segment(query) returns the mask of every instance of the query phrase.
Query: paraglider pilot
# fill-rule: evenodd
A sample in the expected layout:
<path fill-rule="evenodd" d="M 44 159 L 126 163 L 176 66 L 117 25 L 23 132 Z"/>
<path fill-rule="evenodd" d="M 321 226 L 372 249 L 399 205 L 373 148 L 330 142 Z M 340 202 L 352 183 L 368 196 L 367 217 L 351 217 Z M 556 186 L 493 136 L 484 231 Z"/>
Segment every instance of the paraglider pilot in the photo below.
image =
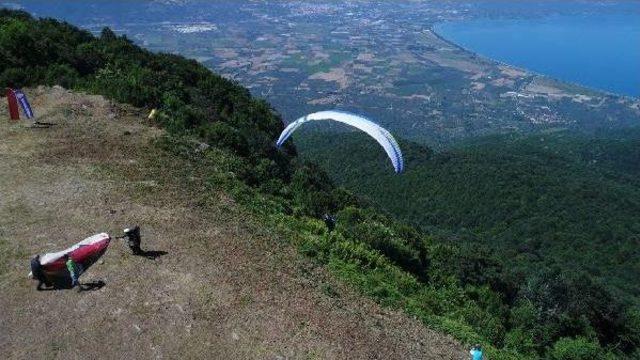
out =
<path fill-rule="evenodd" d="M 472 360 L 483 360 L 483 354 L 481 346 L 478 344 L 476 344 L 476 345 L 472 347 L 470 351 L 471 359 Z"/>
<path fill-rule="evenodd" d="M 74 287 L 78 285 L 79 285 L 79 277 L 81 274 L 82 270 L 81 266 L 74 261 L 68 254 L 65 254 L 63 258 L 63 259 L 68 270 L 72 281 L 71 286 Z"/>
<path fill-rule="evenodd" d="M 143 255 L 144 253 L 140 247 L 141 243 L 140 229 L 139 225 L 132 228 L 128 228 L 124 230 L 124 236 L 127 240 L 127 244 L 132 251 L 134 255 Z"/>
<path fill-rule="evenodd" d="M 332 232 L 335 229 L 336 221 L 335 217 L 332 216 L 328 214 L 324 214 L 323 217 L 323 222 L 324 220 L 326 227 L 327 225 L 328 232 Z"/>
<path fill-rule="evenodd" d="M 36 256 L 32 258 L 30 263 L 32 275 L 34 279 L 38 280 L 37 290 L 42 290 L 43 283 L 47 288 L 53 286 L 48 280 L 45 275 L 42 268 L 42 264 L 40 262 L 40 255 L 36 255 Z"/>

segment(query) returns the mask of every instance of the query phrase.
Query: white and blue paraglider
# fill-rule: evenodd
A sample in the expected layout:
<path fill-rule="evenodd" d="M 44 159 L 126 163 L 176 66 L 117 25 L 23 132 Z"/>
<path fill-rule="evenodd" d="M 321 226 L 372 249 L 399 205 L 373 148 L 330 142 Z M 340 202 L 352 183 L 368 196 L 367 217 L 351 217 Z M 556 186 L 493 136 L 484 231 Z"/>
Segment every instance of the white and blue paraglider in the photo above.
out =
<path fill-rule="evenodd" d="M 391 161 L 396 173 L 401 173 L 404 169 L 404 161 L 401 150 L 397 142 L 394 138 L 388 131 L 377 124 L 359 115 L 341 111 L 322 111 L 307 115 L 298 119 L 290 124 L 284 129 L 276 143 L 277 147 L 281 147 L 286 140 L 302 125 L 310 121 L 318 121 L 331 120 L 343 123 L 359 129 L 363 131 L 375 139 L 384 149 Z"/>

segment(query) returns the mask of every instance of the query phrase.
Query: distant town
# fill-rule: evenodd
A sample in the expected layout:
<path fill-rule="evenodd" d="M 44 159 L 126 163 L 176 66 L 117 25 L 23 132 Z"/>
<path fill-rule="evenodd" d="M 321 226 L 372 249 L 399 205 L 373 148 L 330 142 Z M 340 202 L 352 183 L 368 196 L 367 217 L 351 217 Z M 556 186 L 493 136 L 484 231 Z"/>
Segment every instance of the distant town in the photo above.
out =
<path fill-rule="evenodd" d="M 564 5 L 562 1 L 550 2 L 537 12 L 535 7 L 505 2 L 479 6 L 477 2 L 372 2 L 348 1 L 317 3 L 279 1 L 223 2 L 169 2 L 166 6 L 161 3 L 131 6 L 125 18 L 105 18 L 100 12 L 89 7 L 78 21 L 96 33 L 106 24 L 150 50 L 178 53 L 196 59 L 217 72 L 251 89 L 253 94 L 270 102 L 287 122 L 312 111 L 336 108 L 366 114 L 401 137 L 438 147 L 469 137 L 510 131 L 525 132 L 566 128 L 591 129 L 603 126 L 620 127 L 638 123 L 640 116 L 640 100 L 615 95 L 561 82 L 479 56 L 442 38 L 433 27 L 438 23 L 476 17 L 521 17 L 548 16 L 550 12 L 594 11 L 594 3 L 580 7 Z"/>

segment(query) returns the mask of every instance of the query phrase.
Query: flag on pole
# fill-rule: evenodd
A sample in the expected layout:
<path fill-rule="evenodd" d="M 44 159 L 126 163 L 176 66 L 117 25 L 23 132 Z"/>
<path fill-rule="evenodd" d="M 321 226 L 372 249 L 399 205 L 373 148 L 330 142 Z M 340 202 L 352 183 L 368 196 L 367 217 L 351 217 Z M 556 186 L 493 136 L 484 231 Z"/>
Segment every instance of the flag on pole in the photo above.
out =
<path fill-rule="evenodd" d="M 26 96 L 21 90 L 17 89 L 15 91 L 14 89 L 15 96 L 17 100 L 20 104 L 24 112 L 27 119 L 31 119 L 35 116 L 28 101 Z"/>
<path fill-rule="evenodd" d="M 17 101 L 15 94 L 13 90 L 9 88 L 6 89 L 6 94 L 8 102 L 10 118 L 12 120 L 18 120 L 20 119 L 18 106 Z"/>

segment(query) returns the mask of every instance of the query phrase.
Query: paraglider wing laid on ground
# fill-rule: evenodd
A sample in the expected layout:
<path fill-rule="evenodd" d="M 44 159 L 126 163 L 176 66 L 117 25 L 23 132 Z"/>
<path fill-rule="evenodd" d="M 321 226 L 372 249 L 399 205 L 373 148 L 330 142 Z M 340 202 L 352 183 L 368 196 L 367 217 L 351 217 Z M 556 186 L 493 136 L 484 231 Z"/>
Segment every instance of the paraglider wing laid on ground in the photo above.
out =
<path fill-rule="evenodd" d="M 68 256 L 85 271 L 101 257 L 105 252 L 110 244 L 111 238 L 106 232 L 89 237 L 67 249 L 58 252 L 45 254 L 41 255 L 40 260 L 45 277 L 52 282 L 59 284 L 66 284 L 71 282 L 70 276 L 63 258 L 66 253 Z"/>
<path fill-rule="evenodd" d="M 17 100 L 20 104 L 24 112 L 27 119 L 32 119 L 34 116 L 34 114 L 30 104 L 26 96 L 21 90 L 17 89 L 13 91 Z"/>
<path fill-rule="evenodd" d="M 310 121 L 314 121 L 331 120 L 343 123 L 359 129 L 363 131 L 375 139 L 384 149 L 392 163 L 396 173 L 401 173 L 404 169 L 404 160 L 399 146 L 397 142 L 394 138 L 388 131 L 377 124 L 361 116 L 347 112 L 337 111 L 322 111 L 307 115 L 288 125 L 281 134 L 276 144 L 279 148 L 301 125 Z"/>

